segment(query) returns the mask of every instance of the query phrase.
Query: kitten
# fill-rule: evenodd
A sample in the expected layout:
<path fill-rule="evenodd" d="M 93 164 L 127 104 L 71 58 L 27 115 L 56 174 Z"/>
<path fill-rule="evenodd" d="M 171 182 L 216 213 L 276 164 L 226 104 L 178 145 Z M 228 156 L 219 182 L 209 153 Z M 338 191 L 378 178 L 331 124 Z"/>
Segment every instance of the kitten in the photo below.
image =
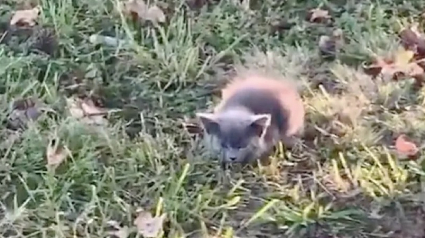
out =
<path fill-rule="evenodd" d="M 277 79 L 256 74 L 250 74 L 251 75 L 238 76 L 222 89 L 222 96 L 221 101 L 215 108 L 213 113 L 197 113 L 196 115 L 200 122 L 205 132 L 205 139 L 210 149 L 220 155 L 220 159 L 223 167 L 228 163 L 250 163 L 258 159 L 262 159 L 268 156 L 278 142 L 282 142 L 289 147 L 295 143 L 295 137 L 303 133 L 305 110 L 301 98 L 296 88 L 287 81 Z"/>

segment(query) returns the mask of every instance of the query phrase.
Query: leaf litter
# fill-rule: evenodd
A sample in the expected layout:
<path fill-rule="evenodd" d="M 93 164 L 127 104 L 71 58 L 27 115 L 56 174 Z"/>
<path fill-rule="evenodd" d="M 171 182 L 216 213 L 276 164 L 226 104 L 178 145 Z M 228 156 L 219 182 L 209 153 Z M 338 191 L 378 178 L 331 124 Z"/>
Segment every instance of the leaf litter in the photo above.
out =
<path fill-rule="evenodd" d="M 415 54 L 415 55 L 421 57 L 425 57 L 425 36 L 419 30 L 419 24 L 417 23 L 412 23 L 407 27 L 403 29 L 399 32 L 400 39 L 402 44 L 406 49 L 411 50 L 416 53 Z"/>
<path fill-rule="evenodd" d="M 139 19 L 149 21 L 155 24 L 159 22 L 163 23 L 164 22 L 166 21 L 166 17 L 164 13 L 159 7 L 155 5 L 149 6 L 142 0 L 129 0 L 127 1 L 119 4 L 119 10 L 126 14 L 126 15 L 130 15 L 133 19 L 135 21 Z"/>
<path fill-rule="evenodd" d="M 129 228 L 126 226 L 120 226 L 118 222 L 113 220 L 109 221 L 106 223 L 114 229 L 114 231 L 109 231 L 108 234 L 112 236 L 114 236 L 118 238 L 126 238 L 129 236 L 130 232 Z"/>
<path fill-rule="evenodd" d="M 334 30 L 331 36 L 326 35 L 322 35 L 319 39 L 318 47 L 320 52 L 323 56 L 331 56 L 331 57 L 335 56 L 335 54 L 339 52 L 343 45 L 343 33 L 341 29 L 337 29 L 335 30 Z"/>
<path fill-rule="evenodd" d="M 415 53 L 413 51 L 404 49 L 405 48 L 400 48 L 390 56 L 392 57 L 384 57 L 376 56 L 371 65 L 364 64 L 364 68 L 366 73 L 376 76 L 381 75 L 386 79 L 398 80 L 402 77 L 411 77 L 415 78 L 420 79 L 420 76 L 424 74 L 424 69 L 419 65 L 419 61 L 414 58 Z"/>
<path fill-rule="evenodd" d="M 151 213 L 146 211 L 140 211 L 138 214 L 137 218 L 134 220 L 134 224 L 137 228 L 138 233 L 144 236 L 145 237 L 157 237 L 162 230 L 163 226 L 163 223 L 166 217 L 166 213 L 163 213 L 163 214 L 159 216 L 154 217 L 153 218 Z"/>
<path fill-rule="evenodd" d="M 25 98 L 16 100 L 12 102 L 12 109 L 10 114 L 8 118 L 8 123 L 11 128 L 16 130 L 23 129 L 27 126 L 29 122 L 37 120 L 42 113 L 42 103 L 38 99 L 31 97 Z"/>
<path fill-rule="evenodd" d="M 401 45 L 392 55 L 385 57 L 373 55 L 373 61 L 369 64 L 363 63 L 363 68 L 366 73 L 375 77 L 379 75 L 386 79 L 398 80 L 402 78 L 414 78 L 416 87 L 422 87 L 425 82 L 425 35 L 419 31 L 419 24 L 414 22 L 403 28 L 399 33 Z"/>
<path fill-rule="evenodd" d="M 312 9 L 308 11 L 307 17 L 308 21 L 312 22 L 321 23 L 325 22 L 330 19 L 331 19 L 331 16 L 329 15 L 329 11 L 321 9 L 319 6 L 318 8 Z"/>
<path fill-rule="evenodd" d="M 67 105 L 71 116 L 77 119 L 79 119 L 88 124 L 93 125 L 107 125 L 107 120 L 103 117 L 111 111 L 102 108 L 98 108 L 91 99 L 85 98 L 87 99 L 82 99 L 74 97 L 66 98 Z"/>
<path fill-rule="evenodd" d="M 68 149 L 59 142 L 59 139 L 55 138 L 55 139 L 50 140 L 49 145 L 48 145 L 46 150 L 47 162 L 47 166 L 51 168 L 55 169 L 61 164 L 65 161 L 68 156 Z"/>
<path fill-rule="evenodd" d="M 413 143 L 410 139 L 409 140 L 405 134 L 402 134 L 398 136 L 396 140 L 395 145 L 396 150 L 400 155 L 410 157 L 414 157 L 418 154 L 419 150 L 415 143 Z"/>

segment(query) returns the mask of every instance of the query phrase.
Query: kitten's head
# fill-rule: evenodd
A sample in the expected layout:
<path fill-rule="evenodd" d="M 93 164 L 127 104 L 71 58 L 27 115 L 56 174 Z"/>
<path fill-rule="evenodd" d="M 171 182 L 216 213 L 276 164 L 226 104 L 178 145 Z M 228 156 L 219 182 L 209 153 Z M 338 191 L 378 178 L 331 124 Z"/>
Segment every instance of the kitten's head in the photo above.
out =
<path fill-rule="evenodd" d="M 230 163 L 235 162 L 247 162 L 256 154 L 256 150 L 260 146 L 260 142 L 265 131 L 270 124 L 271 117 L 270 114 L 265 114 L 255 115 L 243 110 L 231 110 L 218 113 L 196 113 L 205 131 L 209 136 L 213 136 L 220 151 L 220 155 L 222 162 Z"/>

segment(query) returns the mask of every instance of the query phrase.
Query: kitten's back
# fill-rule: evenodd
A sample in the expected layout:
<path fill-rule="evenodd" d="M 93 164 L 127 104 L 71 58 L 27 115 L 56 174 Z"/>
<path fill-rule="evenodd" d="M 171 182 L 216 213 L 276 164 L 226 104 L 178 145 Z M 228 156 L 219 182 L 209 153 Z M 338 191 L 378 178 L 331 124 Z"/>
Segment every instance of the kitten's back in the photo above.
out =
<path fill-rule="evenodd" d="M 243 107 L 248 109 L 255 114 L 261 114 L 268 113 L 272 115 L 271 125 L 269 130 L 277 130 L 280 135 L 289 137 L 301 132 L 304 124 L 304 115 L 305 113 L 303 103 L 296 87 L 289 82 L 282 79 L 277 79 L 256 74 L 251 73 L 250 75 L 241 76 L 237 77 L 228 84 L 222 90 L 222 99 L 215 109 L 216 112 L 230 110 L 237 107 Z"/>

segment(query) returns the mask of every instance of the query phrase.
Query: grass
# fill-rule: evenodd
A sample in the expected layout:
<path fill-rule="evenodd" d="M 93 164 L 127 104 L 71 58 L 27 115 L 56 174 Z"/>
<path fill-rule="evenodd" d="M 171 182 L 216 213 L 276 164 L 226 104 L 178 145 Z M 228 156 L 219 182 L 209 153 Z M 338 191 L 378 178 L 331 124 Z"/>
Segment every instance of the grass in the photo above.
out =
<path fill-rule="evenodd" d="M 111 220 L 130 228 L 129 237 L 137 237 L 133 224 L 138 207 L 154 213 L 168 213 L 162 237 L 424 237 L 423 155 L 416 160 L 402 160 L 394 153 L 393 140 L 402 132 L 420 144 L 425 135 L 424 112 L 425 90 L 412 90 L 411 81 L 386 82 L 372 79 L 361 70 L 361 63 L 370 59 L 373 53 L 382 54 L 394 50 L 399 45 L 397 33 L 400 22 L 421 21 L 418 17 L 425 6 L 421 1 L 251 1 L 251 13 L 230 1 L 212 2 L 202 8 L 190 9 L 185 2 L 165 1 L 157 3 L 166 11 L 167 23 L 158 27 L 133 22 L 115 10 L 117 2 L 108 0 L 54 1 L 40 0 L 43 11 L 38 20 L 41 27 L 56 32 L 58 44 L 56 56 L 48 57 L 32 50 L 42 37 L 34 33 L 18 32 L 0 45 L 0 79 L 0 116 L 4 122 L 11 111 L 10 106 L 15 99 L 36 97 L 50 107 L 52 112 L 43 114 L 25 129 L 19 131 L 19 140 L 9 141 L 15 133 L 4 125 L 1 130 L 0 185 L 1 202 L 0 233 L 2 237 L 106 237 L 111 231 Z M 231 171 L 227 180 L 221 180 L 218 162 L 205 156 L 197 144 L 180 126 L 183 117 L 192 117 L 197 110 L 210 110 L 217 100 L 216 92 L 219 84 L 233 68 L 242 64 L 247 67 L 273 70 L 298 81 L 307 110 L 306 147 L 300 151 L 277 151 L 270 166 Z M 87 125 L 69 115 L 63 100 L 71 95 L 88 96 L 98 99 L 106 108 L 122 109 L 108 116 L 108 125 L 97 127 Z M 335 60 L 325 60 L 319 56 L 317 43 L 320 35 L 329 34 L 336 28 L 342 29 L 346 42 Z M 71 152 L 71 156 L 54 171 L 46 168 L 46 148 L 52 137 L 60 140 Z M 129 40 L 130 44 L 119 48 L 90 44 L 89 37 L 93 34 L 109 35 Z M 305 20 L 308 9 L 319 7 L 329 9 L 333 21 L 327 24 L 311 23 Z M 9 0 L 0 3 L 0 21 L 7 22 L 14 9 L 19 9 L 23 2 Z M 289 28 L 278 27 L 275 22 L 287 22 Z"/>

